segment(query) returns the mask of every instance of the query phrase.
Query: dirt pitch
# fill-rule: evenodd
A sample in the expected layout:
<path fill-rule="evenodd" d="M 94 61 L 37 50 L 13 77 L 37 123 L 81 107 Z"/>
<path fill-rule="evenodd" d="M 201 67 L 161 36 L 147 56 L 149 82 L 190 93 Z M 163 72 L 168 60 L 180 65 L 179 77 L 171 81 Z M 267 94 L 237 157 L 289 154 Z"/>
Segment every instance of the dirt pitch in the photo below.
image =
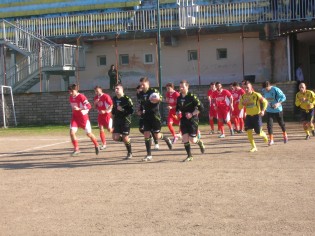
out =
<path fill-rule="evenodd" d="M 277 127 L 275 145 L 269 147 L 256 135 L 258 153 L 249 153 L 249 144 L 244 133 L 218 140 L 217 135 L 206 135 L 207 126 L 202 128 L 204 140 L 206 144 L 206 154 L 201 155 L 197 147 L 193 145 L 194 161 L 189 163 L 182 162 L 186 155 L 182 143 L 176 143 L 173 150 L 169 151 L 164 143 L 160 144 L 161 150 L 153 152 L 154 160 L 148 164 L 140 161 L 145 154 L 143 138 L 134 130 L 132 136 L 134 158 L 128 161 L 122 160 L 126 155 L 125 147 L 120 143 L 108 142 L 108 149 L 96 157 L 91 143 L 80 133 L 81 156 L 73 158 L 68 155 L 73 151 L 67 133 L 61 134 L 4 136 L 0 136 L 0 235 L 228 235 L 315 235 L 315 137 L 308 141 L 304 140 L 305 135 L 298 123 L 288 123 L 289 143 L 283 144 Z"/>

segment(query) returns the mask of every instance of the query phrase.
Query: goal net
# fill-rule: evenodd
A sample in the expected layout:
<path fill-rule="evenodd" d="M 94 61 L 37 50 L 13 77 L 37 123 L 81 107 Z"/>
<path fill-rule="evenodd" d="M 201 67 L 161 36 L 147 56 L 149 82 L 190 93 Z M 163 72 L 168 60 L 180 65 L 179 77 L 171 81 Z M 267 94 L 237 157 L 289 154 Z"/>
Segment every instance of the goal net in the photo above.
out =
<path fill-rule="evenodd" d="M 12 87 L 8 86 L 1 85 L 1 89 L 0 91 L 1 95 L 0 100 L 1 98 L 1 102 L 0 106 L 1 110 L 0 125 L 5 128 L 12 126 L 16 126 L 17 124 L 15 111 L 13 95 L 12 91 Z"/>

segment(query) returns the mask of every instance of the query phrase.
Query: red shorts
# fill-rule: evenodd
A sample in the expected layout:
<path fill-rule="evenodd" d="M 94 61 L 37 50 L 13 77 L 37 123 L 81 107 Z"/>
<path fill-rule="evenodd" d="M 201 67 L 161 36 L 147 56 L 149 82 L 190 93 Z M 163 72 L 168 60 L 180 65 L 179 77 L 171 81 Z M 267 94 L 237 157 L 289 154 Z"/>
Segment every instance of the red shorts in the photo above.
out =
<path fill-rule="evenodd" d="M 209 108 L 209 117 L 212 117 L 217 118 L 217 109 L 216 111 L 215 107 L 211 106 Z"/>
<path fill-rule="evenodd" d="M 170 112 L 167 119 L 167 123 L 170 124 L 168 123 L 173 123 L 175 125 L 179 125 L 180 123 L 180 117 L 181 117 L 180 115 L 176 116 L 176 113 L 174 113 Z"/>
<path fill-rule="evenodd" d="M 232 113 L 233 118 L 234 117 L 243 118 L 244 116 L 244 109 L 241 109 L 241 110 L 237 107 L 235 108 L 234 109 Z"/>
<path fill-rule="evenodd" d="M 70 125 L 70 129 L 74 131 L 75 133 L 79 127 L 80 128 L 85 129 L 86 133 L 91 133 L 92 129 L 91 130 L 91 125 L 89 119 L 74 119 L 72 118 Z"/>
<path fill-rule="evenodd" d="M 230 110 L 228 109 L 229 110 L 225 109 L 218 109 L 217 112 L 218 119 L 219 119 L 223 120 L 227 122 L 230 121 Z"/>
<path fill-rule="evenodd" d="M 112 125 L 112 121 L 111 114 L 110 113 L 107 113 L 103 114 L 98 114 L 98 125 L 101 126 L 102 126 L 107 129 L 111 129 L 113 124 Z"/>

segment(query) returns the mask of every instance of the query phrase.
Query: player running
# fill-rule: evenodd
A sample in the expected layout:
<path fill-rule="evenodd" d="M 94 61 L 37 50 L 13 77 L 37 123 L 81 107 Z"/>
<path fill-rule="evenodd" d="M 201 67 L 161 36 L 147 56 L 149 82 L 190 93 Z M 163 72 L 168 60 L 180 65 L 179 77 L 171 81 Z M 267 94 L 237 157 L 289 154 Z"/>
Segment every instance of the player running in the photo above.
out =
<path fill-rule="evenodd" d="M 112 137 L 114 141 L 123 141 L 126 147 L 127 151 L 127 155 L 125 159 L 131 159 L 132 157 L 132 151 L 131 142 L 129 137 L 131 121 L 131 115 L 133 112 L 133 104 L 130 98 L 124 94 L 124 90 L 122 85 L 118 83 L 115 87 L 115 92 L 116 96 L 113 97 L 113 111 L 112 109 L 113 125 L 114 128 L 113 132 Z"/>
<path fill-rule="evenodd" d="M 97 156 L 99 153 L 99 145 L 94 135 L 93 135 L 88 113 L 91 108 L 91 106 L 86 97 L 82 94 L 78 92 L 78 86 L 75 84 L 73 84 L 68 87 L 68 91 L 70 95 L 69 100 L 70 104 L 72 108 L 72 117 L 70 125 L 70 135 L 72 143 L 74 147 L 74 152 L 73 150 L 72 156 L 77 156 L 80 152 L 78 144 L 78 140 L 76 136 L 76 131 L 77 133 L 78 128 L 80 128 L 84 129 L 87 135 L 91 140 L 93 143 L 95 147 L 95 152 Z"/>
<path fill-rule="evenodd" d="M 106 139 L 104 127 L 111 133 L 112 131 L 112 122 L 111 113 L 113 105 L 112 99 L 111 98 L 108 94 L 104 93 L 103 92 L 102 88 L 100 86 L 96 86 L 94 89 L 95 94 L 94 101 L 94 107 L 97 109 L 98 113 L 98 124 L 100 131 L 100 136 L 102 144 L 103 145 L 99 148 L 102 150 L 106 149 Z"/>
<path fill-rule="evenodd" d="M 245 91 L 241 88 L 237 82 L 233 82 L 232 85 L 233 89 L 232 91 L 233 103 L 232 120 L 234 124 L 235 128 L 235 131 L 239 133 L 243 133 L 244 127 L 244 107 L 243 109 L 239 109 L 239 102 L 242 95 L 245 94 Z"/>
<path fill-rule="evenodd" d="M 276 87 L 271 85 L 269 81 L 265 81 L 262 85 L 263 89 L 262 90 L 262 94 L 264 98 L 268 101 L 268 105 L 266 111 L 267 122 L 267 126 L 269 138 L 269 146 L 274 144 L 273 127 L 273 120 L 276 119 L 283 133 L 283 139 L 284 143 L 288 143 L 288 137 L 286 131 L 286 129 L 283 117 L 283 110 L 282 103 L 286 101 L 286 97 L 282 90 Z"/>
<path fill-rule="evenodd" d="M 216 103 L 216 107 L 218 119 L 218 126 L 221 133 L 218 137 L 220 138 L 224 138 L 225 137 L 224 126 L 225 122 L 228 126 L 230 130 L 230 134 L 234 136 L 234 133 L 230 119 L 230 111 L 233 111 L 233 98 L 230 92 L 222 87 L 222 85 L 219 81 L 215 83 L 217 89 L 215 93 L 214 91 L 214 96 Z"/>
<path fill-rule="evenodd" d="M 245 131 L 247 131 L 247 133 L 248 139 L 251 145 L 250 153 L 251 152 L 256 152 L 257 148 L 253 137 L 253 128 L 255 132 L 255 133 L 262 137 L 267 144 L 268 142 L 268 138 L 266 134 L 262 129 L 262 117 L 265 113 L 268 103 L 266 99 L 262 97 L 261 93 L 254 92 L 252 88 L 252 84 L 248 81 L 247 81 L 244 86 L 245 90 L 245 94 L 241 97 L 239 105 L 239 109 L 241 109 L 245 106 L 247 114 L 245 120 Z"/>
<path fill-rule="evenodd" d="M 310 139 L 310 132 L 311 130 L 313 136 L 315 136 L 314 126 L 313 122 L 314 116 L 315 94 L 312 90 L 307 90 L 306 87 L 305 83 L 300 83 L 299 86 L 299 92 L 296 94 L 295 105 L 300 108 L 301 118 L 302 123 L 303 121 L 303 127 L 306 134 L 305 140 L 306 138 L 306 140 Z"/>
<path fill-rule="evenodd" d="M 174 129 L 173 124 L 179 126 L 180 122 L 180 116 L 179 118 L 176 114 L 176 108 L 177 98 L 181 95 L 176 91 L 174 89 L 174 85 L 173 83 L 169 83 L 165 85 L 167 90 L 166 95 L 166 101 L 168 104 L 167 108 L 169 109 L 167 120 L 168 127 L 173 137 L 173 141 L 172 142 L 173 144 L 178 141 L 178 140 L 181 136 L 181 134 L 176 134 L 175 130 Z"/>
<path fill-rule="evenodd" d="M 214 128 L 214 118 L 218 119 L 217 118 L 216 101 L 215 102 L 214 94 L 216 90 L 215 84 L 216 83 L 212 82 L 210 83 L 210 87 L 207 94 L 209 103 L 209 120 L 210 130 L 209 134 L 213 134 L 215 133 Z M 219 131 L 219 126 L 218 129 Z"/>
<path fill-rule="evenodd" d="M 146 161 L 152 161 L 151 146 L 151 131 L 153 131 L 154 135 L 157 139 L 161 139 L 165 141 L 169 149 L 172 149 L 172 143 L 169 138 L 165 137 L 161 131 L 161 119 L 159 109 L 159 105 L 161 101 L 161 97 L 159 94 L 158 90 L 154 89 L 155 88 L 150 88 L 149 81 L 148 77 L 144 77 L 140 79 L 140 83 L 142 91 L 139 93 L 139 97 L 141 106 L 140 107 L 140 111 L 143 116 L 144 133 L 146 150 L 147 152 L 147 156 L 141 160 Z"/>
<path fill-rule="evenodd" d="M 187 157 L 184 161 L 193 161 L 193 155 L 192 157 L 190 142 L 197 144 L 199 146 L 201 153 L 205 153 L 205 148 L 203 143 L 201 139 L 197 138 L 199 118 L 198 117 L 199 114 L 203 109 L 202 105 L 199 100 L 195 95 L 188 91 L 189 87 L 189 83 L 185 80 L 180 82 L 180 95 L 177 99 L 176 111 L 178 115 L 181 114 L 182 116 L 180 122 L 180 126 L 182 134 L 182 140 L 184 144 L 187 153 Z"/>

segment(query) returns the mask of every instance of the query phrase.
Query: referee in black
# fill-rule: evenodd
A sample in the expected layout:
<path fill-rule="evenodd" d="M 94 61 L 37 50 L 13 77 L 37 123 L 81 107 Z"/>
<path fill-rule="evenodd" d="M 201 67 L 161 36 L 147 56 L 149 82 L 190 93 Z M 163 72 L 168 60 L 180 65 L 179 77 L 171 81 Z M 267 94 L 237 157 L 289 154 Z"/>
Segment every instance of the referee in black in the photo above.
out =
<path fill-rule="evenodd" d="M 180 126 L 182 134 L 182 140 L 184 144 L 187 154 L 187 158 L 183 161 L 185 162 L 194 160 L 191 151 L 191 147 L 190 142 L 197 144 L 199 146 L 201 153 L 205 153 L 205 148 L 203 142 L 197 138 L 199 118 L 198 117 L 199 113 L 203 111 L 203 107 L 199 100 L 195 95 L 188 91 L 189 87 L 189 83 L 185 80 L 180 82 L 180 95 L 177 99 L 176 111 L 178 115 L 181 113 L 182 117 L 180 121 Z"/>

